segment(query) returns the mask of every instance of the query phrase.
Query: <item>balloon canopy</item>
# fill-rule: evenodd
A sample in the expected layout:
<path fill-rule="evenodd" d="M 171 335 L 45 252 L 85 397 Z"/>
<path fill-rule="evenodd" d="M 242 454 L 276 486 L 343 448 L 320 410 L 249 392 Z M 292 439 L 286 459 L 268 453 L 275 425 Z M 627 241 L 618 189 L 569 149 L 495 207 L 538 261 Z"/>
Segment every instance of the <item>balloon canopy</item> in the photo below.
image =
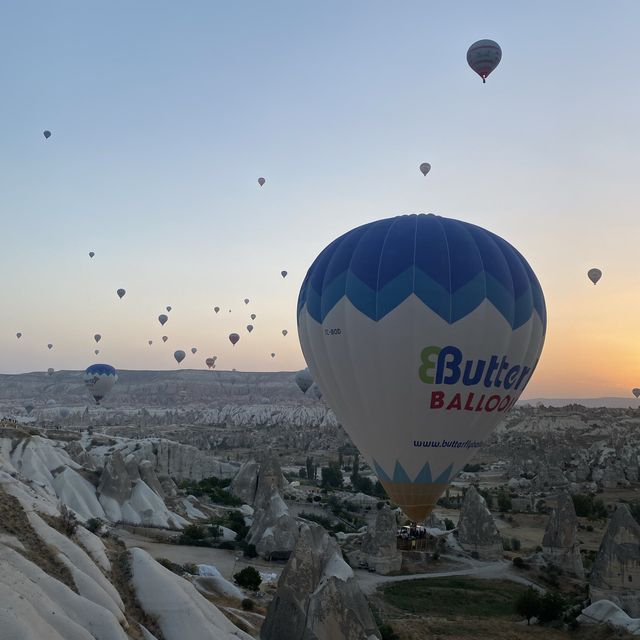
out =
<path fill-rule="evenodd" d="M 502 53 L 500 46 L 495 41 L 487 39 L 483 39 L 472 44 L 467 51 L 467 61 L 472 70 L 480 76 L 485 84 L 486 79 L 501 61 Z"/>
<path fill-rule="evenodd" d="M 43 134 L 46 140 L 47 139 L 52 135 L 50 131 L 49 130 L 45 130 L 44 129 Z"/>
<path fill-rule="evenodd" d="M 168 336 L 164 335 L 166 336 L 162 336 L 162 341 L 166 343 L 168 339 Z"/>
<path fill-rule="evenodd" d="M 214 311 L 216 314 L 220 311 L 220 307 L 216 306 L 215 308 L 214 306 Z"/>
<path fill-rule="evenodd" d="M 20 339 L 22 337 L 22 333 L 21 332 L 17 332 L 16 335 L 17 339 Z"/>
<path fill-rule="evenodd" d="M 312 377 L 326 400 L 389 494 L 414 522 L 425 519 L 453 477 L 464 467 L 504 415 L 514 405 L 532 375 L 542 350 L 546 328 L 546 311 L 543 292 L 534 273 L 522 255 L 502 238 L 477 226 L 429 214 L 400 216 L 366 224 L 341 236 L 322 251 L 308 271 L 300 291 L 297 316 L 301 346 Z"/>
<path fill-rule="evenodd" d="M 602 271 L 597 268 L 593 268 L 589 270 L 587 274 L 590 281 L 595 285 L 596 285 L 599 280 L 600 280 L 602 276 Z"/>
<path fill-rule="evenodd" d="M 256 314 L 253 314 L 253 312 L 250 316 L 251 320 L 255 320 L 256 318 Z"/>
<path fill-rule="evenodd" d="M 254 325 L 248 324 L 246 328 L 249 333 L 251 333 L 252 332 L 254 327 L 252 326 Z"/>
<path fill-rule="evenodd" d="M 259 185 L 262 187 L 265 183 L 266 181 L 264 177 L 260 177 L 258 180 Z"/>
<path fill-rule="evenodd" d="M 162 326 L 163 325 L 168 321 L 168 316 L 165 314 L 161 314 L 158 316 L 158 320 Z"/>
<path fill-rule="evenodd" d="M 235 346 L 236 343 L 240 340 L 240 336 L 236 333 L 231 333 L 229 336 L 229 341 Z"/>
<path fill-rule="evenodd" d="M 176 361 L 177 361 L 179 365 L 185 358 L 186 357 L 186 353 L 182 350 L 176 350 L 174 353 L 174 357 Z"/>
<path fill-rule="evenodd" d="M 98 406 L 101 401 L 111 390 L 118 380 L 118 376 L 115 368 L 107 364 L 93 364 L 86 369 L 84 376 L 84 383 Z"/>
<path fill-rule="evenodd" d="M 92 258 L 95 256 L 95 253 L 92 251 L 89 252 L 89 257 Z"/>
<path fill-rule="evenodd" d="M 429 163 L 425 162 L 420 165 L 420 170 L 424 177 L 428 174 L 431 169 L 431 165 Z"/>
<path fill-rule="evenodd" d="M 121 288 L 117 290 L 117 294 L 120 299 L 122 299 L 126 293 L 125 289 Z"/>
<path fill-rule="evenodd" d="M 95 342 L 98 343 L 101 339 L 102 336 L 99 334 L 95 334 L 94 337 Z"/>
<path fill-rule="evenodd" d="M 286 277 L 288 274 L 289 273 L 285 270 L 284 270 L 280 272 L 282 273 L 281 274 L 282 278 L 286 278 Z"/>
<path fill-rule="evenodd" d="M 191 350 L 192 354 L 196 355 L 195 354 L 197 353 L 197 349 L 196 347 L 192 347 Z"/>
<path fill-rule="evenodd" d="M 640 388 L 634 388 L 632 391 L 633 395 L 637 398 L 639 398 L 640 396 Z"/>

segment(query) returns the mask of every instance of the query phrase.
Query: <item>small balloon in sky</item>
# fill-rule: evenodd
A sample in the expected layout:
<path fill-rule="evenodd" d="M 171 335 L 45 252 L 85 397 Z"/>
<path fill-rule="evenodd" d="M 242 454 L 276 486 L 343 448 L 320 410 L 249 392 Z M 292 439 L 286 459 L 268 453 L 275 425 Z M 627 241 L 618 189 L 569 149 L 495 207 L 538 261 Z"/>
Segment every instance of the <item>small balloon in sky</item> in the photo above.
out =
<path fill-rule="evenodd" d="M 51 368 L 48 368 L 47 372 L 49 376 L 53 375 L 54 371 L 54 369 L 50 367 Z"/>
<path fill-rule="evenodd" d="M 284 329 L 282 331 L 282 335 L 286 337 L 288 333 L 288 330 Z"/>
<path fill-rule="evenodd" d="M 47 139 L 52 135 L 50 131 L 49 130 L 45 130 L 44 129 L 43 134 L 46 140 Z"/>
<path fill-rule="evenodd" d="M 249 305 L 247 304 L 251 301 L 247 298 L 245 298 L 244 301 L 245 305 Z"/>
<path fill-rule="evenodd" d="M 120 287 L 117 291 L 117 294 L 120 299 L 122 299 L 126 293 L 125 289 L 121 288 Z"/>
<path fill-rule="evenodd" d="M 270 354 L 272 358 L 276 358 L 275 357 L 276 354 L 273 352 Z"/>
<path fill-rule="evenodd" d="M 17 332 L 16 335 L 17 339 L 20 339 L 22 337 L 22 333 L 21 332 Z"/>
<path fill-rule="evenodd" d="M 247 324 L 247 328 L 246 326 L 248 332 L 250 333 L 252 332 L 254 327 L 252 326 L 254 325 L 249 324 L 248 326 Z"/>
<path fill-rule="evenodd" d="M 48 345 L 47 343 L 47 347 L 50 351 L 53 347 L 53 344 L 49 343 Z"/>
<path fill-rule="evenodd" d="M 101 352 L 100 351 L 99 349 L 95 349 L 94 352 L 95 355 L 97 355 Z"/>
<path fill-rule="evenodd" d="M 284 270 L 280 272 L 282 277 L 282 278 L 286 278 L 286 277 L 288 274 L 289 273 L 285 270 Z"/>
<path fill-rule="evenodd" d="M 599 280 L 600 280 L 602 276 L 602 271 L 597 268 L 593 268 L 589 270 L 587 274 L 590 281 L 595 285 L 596 285 Z"/>
<path fill-rule="evenodd" d="M 640 396 L 640 388 L 634 388 L 632 391 L 633 395 L 637 398 L 639 398 Z"/>
<path fill-rule="evenodd" d="M 150 347 L 153 343 L 153 340 L 148 340 L 148 344 Z"/>
<path fill-rule="evenodd" d="M 266 181 L 264 177 L 260 177 L 258 180 L 259 185 L 262 187 L 265 183 Z"/>
<path fill-rule="evenodd" d="M 162 314 L 158 316 L 158 321 L 159 321 L 161 325 L 163 325 L 168 321 L 168 317 L 166 314 Z"/>
<path fill-rule="evenodd" d="M 186 356 L 185 352 L 182 350 L 176 350 L 174 353 L 174 357 L 175 359 L 178 363 L 179 364 L 183 361 Z"/>
<path fill-rule="evenodd" d="M 214 307 L 214 311 L 216 314 L 220 311 L 220 307 L 219 306 L 215 306 L 217 307 Z"/>
<path fill-rule="evenodd" d="M 205 361 L 206 365 L 209 369 L 212 369 L 214 367 L 215 361 L 212 357 L 208 357 Z"/>
<path fill-rule="evenodd" d="M 256 314 L 251 314 L 250 316 L 251 320 L 255 320 L 256 318 Z"/>
<path fill-rule="evenodd" d="M 420 165 L 420 170 L 424 177 L 428 174 L 431 169 L 431 167 L 430 163 L 424 162 Z"/>
<path fill-rule="evenodd" d="M 95 342 L 98 343 L 101 339 L 102 336 L 99 334 L 95 334 L 94 337 Z"/>
<path fill-rule="evenodd" d="M 191 353 L 195 355 L 197 351 L 197 348 L 196 347 L 192 347 L 191 349 Z"/>
<path fill-rule="evenodd" d="M 168 336 L 164 335 L 166 336 L 162 336 L 162 340 L 165 344 L 167 342 L 168 338 Z"/>
<path fill-rule="evenodd" d="M 502 53 L 500 46 L 495 41 L 487 39 L 483 39 L 472 44 L 467 51 L 467 61 L 472 70 L 480 76 L 485 84 L 486 79 L 501 61 Z"/>
<path fill-rule="evenodd" d="M 92 258 L 95 256 L 95 252 L 91 251 L 89 253 L 89 257 Z"/>
<path fill-rule="evenodd" d="M 229 341 L 235 346 L 236 343 L 240 340 L 240 336 L 236 333 L 231 333 L 229 336 Z"/>
<path fill-rule="evenodd" d="M 167 306 L 166 309 L 167 312 L 171 312 L 172 308 L 171 306 Z"/>

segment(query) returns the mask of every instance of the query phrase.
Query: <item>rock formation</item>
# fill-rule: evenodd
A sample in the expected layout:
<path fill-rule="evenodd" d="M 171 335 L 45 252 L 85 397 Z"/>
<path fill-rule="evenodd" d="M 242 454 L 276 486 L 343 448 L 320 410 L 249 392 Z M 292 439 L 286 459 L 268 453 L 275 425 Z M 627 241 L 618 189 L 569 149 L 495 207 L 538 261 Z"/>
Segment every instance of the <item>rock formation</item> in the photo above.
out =
<path fill-rule="evenodd" d="M 280 493 L 289 485 L 282 472 L 278 460 L 273 456 L 268 456 L 265 460 L 259 463 L 254 460 L 249 460 L 243 464 L 229 486 L 229 491 L 249 505 L 259 505 L 271 496 L 273 487 Z"/>
<path fill-rule="evenodd" d="M 374 524 L 369 526 L 367 532 L 362 539 L 361 553 L 362 559 L 371 567 L 375 567 L 377 572 L 384 575 L 392 572 L 399 571 L 402 564 L 402 555 L 397 546 L 397 526 L 395 514 L 386 504 L 382 509 L 378 510 Z"/>
<path fill-rule="evenodd" d="M 592 568 L 590 578 L 590 595 L 592 602 L 603 599 L 612 601 L 632 617 L 640 617 L 640 526 L 633 518 L 626 504 L 620 504 L 611 518 Z"/>
<path fill-rule="evenodd" d="M 566 493 L 561 493 L 558 498 L 557 505 L 552 511 L 546 528 L 542 543 L 544 560 L 549 564 L 553 564 L 569 574 L 581 578 L 585 576 L 577 536 L 578 522 L 572 498 Z"/>
<path fill-rule="evenodd" d="M 268 559 L 276 557 L 285 559 L 295 547 L 298 537 L 298 524 L 294 517 L 290 515 L 288 507 L 275 487 L 274 487 L 268 499 L 264 499 L 256 509 L 252 524 L 247 536 L 247 540 L 250 544 L 254 544 L 258 553 L 263 557 Z"/>
<path fill-rule="evenodd" d="M 252 505 L 254 500 L 257 488 L 259 464 L 254 460 L 249 460 L 243 464 L 229 486 L 229 492 L 236 496 L 246 504 Z"/>
<path fill-rule="evenodd" d="M 458 525 L 458 542 L 465 551 L 477 554 L 479 559 L 486 560 L 496 560 L 502 558 L 503 554 L 502 538 L 498 531 L 492 516 L 487 507 L 484 499 L 477 491 L 473 485 L 467 489 L 462 505 Z"/>
<path fill-rule="evenodd" d="M 596 624 L 607 625 L 630 632 L 633 635 L 640 635 L 640 619 L 630 617 L 614 603 L 607 600 L 599 600 L 582 610 L 581 614 L 577 617 L 577 621 L 581 624 Z"/>
<path fill-rule="evenodd" d="M 276 594 L 269 607 L 261 632 L 261 640 L 374 640 L 380 638 L 367 602 L 358 585 L 351 569 L 344 561 L 338 545 L 321 526 L 304 524 L 301 528 L 299 539 L 294 551 L 280 577 Z"/>

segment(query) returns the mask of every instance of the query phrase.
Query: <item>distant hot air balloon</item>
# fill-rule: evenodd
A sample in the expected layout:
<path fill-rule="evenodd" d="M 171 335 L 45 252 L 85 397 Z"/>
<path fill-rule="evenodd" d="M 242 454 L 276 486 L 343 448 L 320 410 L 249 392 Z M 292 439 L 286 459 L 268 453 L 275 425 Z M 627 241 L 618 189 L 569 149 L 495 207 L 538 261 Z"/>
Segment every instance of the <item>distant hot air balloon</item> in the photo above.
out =
<path fill-rule="evenodd" d="M 89 253 L 89 257 L 92 258 L 95 256 L 95 252 L 91 251 Z"/>
<path fill-rule="evenodd" d="M 230 309 L 229 308 L 228 313 L 231 313 L 233 311 Z"/>
<path fill-rule="evenodd" d="M 46 140 L 47 139 L 52 135 L 50 131 L 49 130 L 45 130 L 44 129 L 43 134 Z"/>
<path fill-rule="evenodd" d="M 94 352 L 95 355 L 97 355 L 101 352 L 100 351 L 99 349 L 95 349 Z"/>
<path fill-rule="evenodd" d="M 150 347 L 153 343 L 153 340 L 148 340 L 148 344 Z"/>
<path fill-rule="evenodd" d="M 197 348 L 196 347 L 192 347 L 191 349 L 191 353 L 195 355 L 197 351 Z"/>
<path fill-rule="evenodd" d="M 251 320 L 255 320 L 256 318 L 256 314 L 251 314 L 250 316 Z"/>
<path fill-rule="evenodd" d="M 101 401 L 111 390 L 119 378 L 116 371 L 111 365 L 103 364 L 94 364 L 87 368 L 84 375 L 84 382 L 86 386 L 98 405 Z"/>
<path fill-rule="evenodd" d="M 500 46 L 493 40 L 484 39 L 473 43 L 469 48 L 467 52 L 467 61 L 472 70 L 478 74 L 482 79 L 484 83 L 491 72 L 497 67 L 501 60 L 502 54 Z"/>
<path fill-rule="evenodd" d="M 245 305 L 249 305 L 247 304 L 251 301 L 247 298 L 245 298 L 244 301 Z"/>
<path fill-rule="evenodd" d="M 640 388 L 634 388 L 632 391 L 633 395 L 637 398 L 639 398 L 640 396 Z"/>
<path fill-rule="evenodd" d="M 265 183 L 266 181 L 264 177 L 260 177 L 258 180 L 259 185 L 262 187 Z"/>
<path fill-rule="evenodd" d="M 48 368 L 47 372 L 49 376 L 53 375 L 54 371 L 54 369 L 50 367 L 51 368 Z"/>
<path fill-rule="evenodd" d="M 301 347 L 312 376 L 336 416 L 392 498 L 412 521 L 423 521 L 455 475 L 466 464 L 519 397 L 531 377 L 542 350 L 546 327 L 546 312 L 543 292 L 533 271 L 521 254 L 502 238 L 475 225 L 433 215 L 410 215 L 381 220 L 353 229 L 327 246 L 310 267 L 300 290 L 297 315 Z"/>
<path fill-rule="evenodd" d="M 209 357 L 210 358 L 206 358 L 205 362 L 208 368 L 210 369 L 214 366 L 214 362 L 215 362 L 213 358 Z"/>
<path fill-rule="evenodd" d="M 248 326 L 247 324 L 247 328 L 246 326 L 248 332 L 250 333 L 252 332 L 254 327 L 252 326 L 254 325 L 249 324 Z"/>
<path fill-rule="evenodd" d="M 216 306 L 215 308 L 214 306 L 214 311 L 216 314 L 220 311 L 220 307 Z"/>
<path fill-rule="evenodd" d="M 282 330 L 282 335 L 286 337 L 286 336 L 288 333 L 289 332 L 285 329 Z"/>
<path fill-rule="evenodd" d="M 168 316 L 165 314 L 161 314 L 158 316 L 158 320 L 162 326 L 163 325 L 168 321 Z"/>
<path fill-rule="evenodd" d="M 22 337 L 22 333 L 21 332 L 17 332 L 16 335 L 17 339 L 20 339 Z"/>
<path fill-rule="evenodd" d="M 312 386 L 313 380 L 308 369 L 308 368 L 302 370 L 297 372 L 295 376 L 295 381 L 298 386 L 303 393 L 306 393 L 308 389 Z"/>
<path fill-rule="evenodd" d="M 26 404 L 24 407 L 28 415 L 31 413 L 34 407 L 34 405 L 32 404 Z"/>
<path fill-rule="evenodd" d="M 272 358 L 276 358 L 275 357 L 276 354 L 272 352 L 271 354 L 270 354 Z"/>
<path fill-rule="evenodd" d="M 122 299 L 126 293 L 125 289 L 121 288 L 117 290 L 117 294 L 120 299 Z"/>
<path fill-rule="evenodd" d="M 289 273 L 285 270 L 284 270 L 280 272 L 282 277 L 282 278 L 286 278 L 286 277 L 288 274 Z"/>
<path fill-rule="evenodd" d="M 162 336 L 162 340 L 165 344 L 167 342 L 168 338 L 168 336 L 164 335 L 166 336 Z"/>
<path fill-rule="evenodd" d="M 95 334 L 94 337 L 95 342 L 98 343 L 101 339 L 101 335 L 99 334 Z"/>
<path fill-rule="evenodd" d="M 589 279 L 594 285 L 600 280 L 602 276 L 602 271 L 597 268 L 593 268 L 589 270 L 587 275 Z"/>
<path fill-rule="evenodd" d="M 167 306 L 166 309 L 167 312 L 171 312 L 172 308 L 171 306 Z"/>
<path fill-rule="evenodd" d="M 47 347 L 50 351 L 53 347 L 53 344 L 49 343 L 48 345 L 47 343 Z"/>
<path fill-rule="evenodd" d="M 229 339 L 233 346 L 240 340 L 240 336 L 236 333 L 232 333 L 229 335 Z"/>
<path fill-rule="evenodd" d="M 178 363 L 179 364 L 183 361 L 186 356 L 185 352 L 182 350 L 176 350 L 174 353 L 174 357 L 175 359 Z"/>
<path fill-rule="evenodd" d="M 431 167 L 430 163 L 424 162 L 420 165 L 420 171 L 422 172 L 423 176 L 426 176 L 429 172 L 431 168 Z"/>

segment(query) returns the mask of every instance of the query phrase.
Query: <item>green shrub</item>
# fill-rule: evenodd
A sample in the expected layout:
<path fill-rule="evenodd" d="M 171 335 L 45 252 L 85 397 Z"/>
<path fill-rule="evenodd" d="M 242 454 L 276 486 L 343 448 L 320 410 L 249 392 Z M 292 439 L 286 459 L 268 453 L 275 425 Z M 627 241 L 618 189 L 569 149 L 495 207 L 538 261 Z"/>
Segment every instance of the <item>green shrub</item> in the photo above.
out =
<path fill-rule="evenodd" d="M 233 576 L 236 583 L 241 587 L 254 591 L 258 590 L 262 581 L 260 574 L 254 567 L 248 566 Z"/>
<path fill-rule="evenodd" d="M 382 624 L 379 628 L 379 630 L 382 640 L 400 640 L 400 637 L 393 629 L 390 624 Z"/>
<path fill-rule="evenodd" d="M 254 601 L 249 598 L 245 598 L 244 600 L 243 598 L 241 605 L 243 610 L 248 611 L 253 611 L 255 606 L 255 605 Z"/>
<path fill-rule="evenodd" d="M 97 534 L 101 529 L 104 524 L 103 520 L 99 518 L 90 518 L 86 523 L 85 528 L 92 533 Z"/>
<path fill-rule="evenodd" d="M 526 591 L 522 592 L 517 598 L 515 602 L 515 608 L 516 612 L 527 620 L 528 626 L 532 617 L 539 617 L 541 606 L 541 598 L 538 592 L 530 586 Z"/>
<path fill-rule="evenodd" d="M 546 624 L 558 620 L 562 618 L 565 605 L 565 601 L 562 595 L 556 592 L 548 591 L 540 598 L 540 606 L 537 617 L 541 623 Z"/>

